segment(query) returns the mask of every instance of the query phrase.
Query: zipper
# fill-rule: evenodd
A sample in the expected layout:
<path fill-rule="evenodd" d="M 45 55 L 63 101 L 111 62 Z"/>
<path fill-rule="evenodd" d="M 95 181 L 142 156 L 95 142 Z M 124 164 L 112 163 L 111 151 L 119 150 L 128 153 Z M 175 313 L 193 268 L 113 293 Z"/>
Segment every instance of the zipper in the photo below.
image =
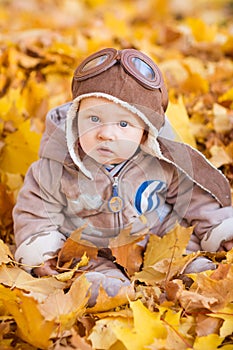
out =
<path fill-rule="evenodd" d="M 123 200 L 119 195 L 119 187 L 118 189 L 119 184 L 119 180 L 118 176 L 116 176 L 111 179 L 113 179 L 112 186 L 112 195 L 108 202 L 108 205 L 111 212 L 113 213 L 114 217 L 114 229 L 115 235 L 118 235 L 122 227 L 121 218 L 121 213 L 123 209 Z"/>
<path fill-rule="evenodd" d="M 114 197 L 118 197 L 118 187 L 119 183 L 118 176 L 116 176 L 113 178 L 114 182 L 113 180 L 112 191 L 112 196 Z"/>

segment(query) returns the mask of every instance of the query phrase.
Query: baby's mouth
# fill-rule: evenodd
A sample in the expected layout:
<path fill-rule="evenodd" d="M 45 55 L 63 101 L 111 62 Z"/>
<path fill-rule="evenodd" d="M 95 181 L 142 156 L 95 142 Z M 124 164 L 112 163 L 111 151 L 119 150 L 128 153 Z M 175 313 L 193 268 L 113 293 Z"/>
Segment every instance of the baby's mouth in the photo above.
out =
<path fill-rule="evenodd" d="M 102 155 L 112 155 L 114 153 L 110 148 L 103 146 L 97 148 L 97 152 Z"/>

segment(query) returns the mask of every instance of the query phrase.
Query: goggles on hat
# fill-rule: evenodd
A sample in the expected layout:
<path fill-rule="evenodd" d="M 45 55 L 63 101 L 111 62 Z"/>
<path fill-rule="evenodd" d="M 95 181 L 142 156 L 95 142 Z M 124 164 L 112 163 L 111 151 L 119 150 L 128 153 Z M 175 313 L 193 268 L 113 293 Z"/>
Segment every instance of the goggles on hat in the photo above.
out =
<path fill-rule="evenodd" d="M 136 80 L 143 86 L 148 89 L 153 90 L 161 88 L 163 89 L 164 85 L 162 75 L 159 69 L 155 63 L 147 56 L 141 52 L 134 49 L 117 50 L 113 48 L 106 48 L 95 53 L 86 58 L 77 68 L 74 74 L 74 79 L 78 81 L 82 81 L 95 76 L 105 71 L 117 63 L 121 64 L 126 72 Z"/>

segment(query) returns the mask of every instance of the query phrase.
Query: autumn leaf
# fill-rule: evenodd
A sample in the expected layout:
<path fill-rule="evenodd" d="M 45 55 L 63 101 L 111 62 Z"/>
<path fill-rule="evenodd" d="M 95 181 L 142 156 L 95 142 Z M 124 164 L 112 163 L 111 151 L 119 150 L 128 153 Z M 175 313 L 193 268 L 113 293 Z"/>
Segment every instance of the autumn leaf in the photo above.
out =
<path fill-rule="evenodd" d="M 126 269 L 127 273 L 131 276 L 140 269 L 142 262 L 142 256 L 144 249 L 142 245 L 141 247 L 138 243 L 142 241 L 145 237 L 147 230 L 137 234 L 130 235 L 131 227 L 124 229 L 122 229 L 117 237 L 110 239 L 108 247 L 111 249 L 112 253 L 116 260 L 116 262 Z"/>
<path fill-rule="evenodd" d="M 127 327 L 132 324 L 133 320 L 131 316 L 131 318 L 117 317 L 113 317 L 109 316 L 101 320 L 98 320 L 92 330 L 89 336 L 88 335 L 88 340 L 90 340 L 92 345 L 92 348 L 97 349 L 101 349 L 105 350 L 112 349 L 119 350 L 123 350 L 127 349 L 123 344 L 123 343 L 118 341 L 117 336 L 114 331 L 114 327 L 118 327 L 122 328 Z"/>
<path fill-rule="evenodd" d="M 98 250 L 99 249 L 90 242 L 82 239 L 81 240 L 81 235 L 84 228 L 85 227 L 81 227 L 71 233 L 69 237 L 65 242 L 62 248 L 59 253 L 58 258 L 58 266 L 61 267 L 64 265 L 64 267 L 68 267 L 73 264 L 72 263 L 74 259 L 80 260 L 85 253 L 89 259 L 97 259 Z"/>
<path fill-rule="evenodd" d="M 62 272 L 54 276 L 58 281 L 60 281 L 64 282 L 69 280 L 73 277 L 80 267 L 87 266 L 89 261 L 89 259 L 86 254 L 85 252 L 84 254 L 80 260 L 73 268 L 68 270 L 69 271 Z M 58 267 L 57 269 L 58 271 L 62 271 L 64 269 Z"/>
<path fill-rule="evenodd" d="M 49 294 L 47 298 L 39 305 L 39 309 L 41 313 L 44 317 L 46 321 L 54 321 L 59 325 L 60 331 L 71 328 L 75 322 L 78 316 L 80 316 L 85 312 L 88 299 L 89 299 L 89 288 L 90 284 L 86 279 L 85 275 L 82 275 L 73 282 L 68 292 L 66 293 L 62 290 L 57 290 Z"/>
<path fill-rule="evenodd" d="M 221 326 L 222 322 L 220 318 L 216 318 L 212 317 L 211 318 L 212 314 L 205 314 L 199 313 L 196 317 L 196 324 L 197 322 L 196 330 L 197 336 L 202 337 L 202 336 L 206 336 L 213 333 L 218 334 Z"/>
<path fill-rule="evenodd" d="M 232 12 L 229 0 L 204 1 L 200 0 L 186 2 L 165 0 L 145 1 L 124 1 L 110 2 L 106 0 L 66 0 L 53 2 L 34 0 L 29 3 L 13 0 L 0 2 L 1 36 L 0 64 L 1 68 L 0 96 L 0 231 L 2 240 L 11 245 L 9 249 L 0 242 L 0 322 L 0 347 L 4 350 L 20 349 L 24 350 L 47 349 L 56 350 L 89 349 L 93 348 L 111 350 L 145 349 L 187 350 L 212 349 L 232 350 L 232 251 L 205 254 L 219 266 L 215 271 L 189 275 L 193 284 L 189 287 L 179 277 L 187 265 L 201 253 L 185 255 L 185 232 L 162 238 L 151 237 L 146 253 L 142 271 L 137 272 L 141 264 L 140 238 L 127 233 L 111 242 L 111 249 L 117 263 L 126 267 L 131 278 L 132 299 L 126 288 L 111 299 L 101 286 L 96 309 L 86 308 L 86 299 L 89 288 L 86 282 L 76 282 L 81 265 L 97 257 L 98 248 L 80 239 L 79 233 L 68 241 L 60 256 L 59 275 L 53 277 L 35 278 L 21 269 L 12 259 L 11 251 L 15 249 L 13 232 L 12 211 L 28 167 L 37 158 L 40 139 L 45 126 L 45 116 L 49 109 L 71 100 L 71 82 L 74 69 L 87 55 L 105 47 L 114 47 L 121 49 L 133 47 L 147 53 L 161 67 L 169 91 L 170 103 L 166 113 L 179 138 L 197 148 L 226 175 L 232 187 L 233 182 L 232 169 L 233 144 L 232 139 L 232 103 L 233 55 Z M 134 296 L 140 299 L 135 302 Z"/>
<path fill-rule="evenodd" d="M 12 254 L 9 249 L 7 245 L 1 240 L 0 241 L 0 264 L 6 264 L 12 262 L 14 260 Z"/>
<path fill-rule="evenodd" d="M 3 149 L 2 153 L 0 157 L 0 163 L 1 169 L 13 173 L 20 173 L 25 174 L 30 164 L 34 161 L 38 159 L 38 153 L 41 136 L 35 132 L 30 131 L 30 120 L 25 121 L 19 126 L 17 131 L 8 135 L 5 139 L 5 145 Z"/>
<path fill-rule="evenodd" d="M 112 324 L 111 327 L 118 340 L 122 342 L 128 350 L 137 350 L 146 349 L 153 342 L 154 338 L 162 338 L 162 339 L 167 337 L 167 332 L 166 328 L 160 320 L 161 314 L 160 312 L 151 312 L 138 300 L 129 304 L 133 312 L 133 325 L 131 326 Z"/>
<path fill-rule="evenodd" d="M 20 268 L 16 266 L 11 266 L 9 267 L 4 264 L 0 268 L 0 283 L 13 289 L 16 288 L 21 290 L 25 292 L 29 295 L 41 301 L 51 293 L 57 289 L 61 289 L 66 285 L 63 283 L 58 281 L 52 277 L 48 277 L 39 279 L 31 276 L 31 275 Z"/>
<path fill-rule="evenodd" d="M 88 310 L 89 313 L 95 313 L 104 312 L 108 310 L 114 309 L 120 306 L 129 304 L 130 300 L 134 300 L 136 296 L 133 284 L 128 286 L 123 286 L 119 289 L 118 293 L 114 296 L 109 296 L 102 286 L 100 286 L 97 299 L 95 304 L 93 307 L 89 307 Z"/>
<path fill-rule="evenodd" d="M 163 237 L 161 238 L 155 235 L 151 235 L 145 251 L 142 271 L 135 274 L 134 279 L 153 284 L 159 282 L 170 279 L 170 278 L 178 273 L 182 273 L 186 265 L 194 259 L 195 255 L 190 254 L 188 257 L 182 256 L 185 252 L 186 247 L 190 239 L 190 235 L 192 234 L 193 228 L 185 228 L 181 226 L 177 225 L 174 229 L 169 232 Z"/>
<path fill-rule="evenodd" d="M 233 330 L 233 321 L 232 323 L 233 315 L 233 305 L 229 303 L 229 306 L 224 307 L 224 308 L 216 312 L 209 314 L 209 317 L 214 319 L 214 320 L 218 319 L 219 320 L 223 320 L 223 322 L 220 328 L 220 332 L 219 333 L 221 337 L 225 337 L 232 334 Z"/>
<path fill-rule="evenodd" d="M 217 33 L 217 29 L 214 25 L 210 26 L 205 23 L 202 19 L 196 18 L 188 18 L 187 21 L 188 24 L 192 30 L 193 35 L 196 40 L 199 41 L 213 41 Z"/>
<path fill-rule="evenodd" d="M 207 345 L 209 349 L 218 349 L 219 345 L 221 345 L 223 338 L 220 337 L 216 334 L 211 334 L 206 336 L 200 337 L 196 337 L 195 341 L 193 345 L 193 349 L 196 350 L 203 350 Z M 221 349 L 224 349 L 224 347 L 222 348 L 221 346 Z"/>
<path fill-rule="evenodd" d="M 183 100 L 181 96 L 180 95 L 177 102 L 169 101 L 167 112 L 166 112 L 169 119 L 172 125 L 178 134 L 178 141 L 186 142 L 187 143 L 194 147 L 196 147 L 196 142 L 194 137 L 191 131 L 189 119 Z"/>
<path fill-rule="evenodd" d="M 9 313 L 13 316 L 18 327 L 19 336 L 25 341 L 33 345 L 42 349 L 47 349 L 52 343 L 50 340 L 52 333 L 56 328 L 54 322 L 49 321 L 45 321 L 38 308 L 37 302 L 32 298 L 24 295 L 22 291 L 16 289 L 12 290 L 4 286 L 0 285 L 0 291 L 1 299 L 8 313 Z"/>

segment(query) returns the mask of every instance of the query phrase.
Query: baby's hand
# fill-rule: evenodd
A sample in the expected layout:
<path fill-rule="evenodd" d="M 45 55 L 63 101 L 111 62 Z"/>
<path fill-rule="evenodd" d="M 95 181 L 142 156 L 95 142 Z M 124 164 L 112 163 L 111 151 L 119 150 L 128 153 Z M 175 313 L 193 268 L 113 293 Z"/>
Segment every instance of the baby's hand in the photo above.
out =
<path fill-rule="evenodd" d="M 232 249 L 233 247 L 233 238 L 232 240 L 226 241 L 221 244 L 218 250 L 219 251 L 228 251 Z"/>
<path fill-rule="evenodd" d="M 55 270 L 56 266 L 57 260 L 58 259 L 54 258 L 46 261 L 40 266 L 36 268 L 33 269 L 33 273 L 37 276 L 40 277 L 50 275 L 58 274 L 59 273 Z"/>

